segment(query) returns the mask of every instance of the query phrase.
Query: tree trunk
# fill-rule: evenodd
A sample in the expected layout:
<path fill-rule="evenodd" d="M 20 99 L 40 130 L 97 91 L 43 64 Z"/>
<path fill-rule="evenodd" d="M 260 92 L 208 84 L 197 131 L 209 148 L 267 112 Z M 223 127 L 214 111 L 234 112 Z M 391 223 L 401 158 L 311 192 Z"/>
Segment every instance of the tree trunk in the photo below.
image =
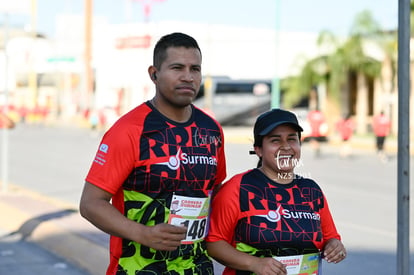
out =
<path fill-rule="evenodd" d="M 358 73 L 357 78 L 357 100 L 356 105 L 357 103 L 356 110 L 356 133 L 361 134 L 366 134 L 367 132 L 367 127 L 368 105 L 368 88 L 366 78 L 362 73 Z"/>

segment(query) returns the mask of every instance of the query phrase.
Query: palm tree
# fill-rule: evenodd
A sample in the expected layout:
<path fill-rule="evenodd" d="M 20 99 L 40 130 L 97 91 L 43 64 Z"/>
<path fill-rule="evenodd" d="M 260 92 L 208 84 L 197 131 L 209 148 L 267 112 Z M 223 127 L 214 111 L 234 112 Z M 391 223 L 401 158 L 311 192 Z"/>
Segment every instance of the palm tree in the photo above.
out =
<path fill-rule="evenodd" d="M 366 118 L 370 111 L 369 106 L 369 95 L 372 94 L 373 86 L 373 79 L 379 76 L 381 67 L 381 63 L 373 57 L 366 54 L 366 46 L 375 44 L 380 31 L 379 26 L 368 11 L 363 11 L 357 15 L 351 29 L 350 36 L 343 42 L 328 31 L 324 31 L 320 33 L 318 41 L 319 47 L 323 50 L 323 54 L 306 62 L 299 76 L 282 83 L 282 87 L 286 90 L 286 94 L 285 98 L 295 98 L 289 94 L 299 92 L 300 96 L 311 90 L 311 87 L 322 85 L 326 87 L 327 102 L 330 107 L 325 111 L 331 115 L 333 110 L 338 109 L 342 110 L 343 114 L 348 113 L 357 114 L 357 122 L 359 132 L 366 132 Z"/>
<path fill-rule="evenodd" d="M 410 24 L 411 36 L 414 36 L 413 34 L 414 32 L 414 1 L 411 1 L 410 8 L 411 12 L 410 13 Z"/>
<path fill-rule="evenodd" d="M 308 98 L 309 94 L 313 87 L 319 86 L 323 83 L 325 86 L 329 86 L 330 81 L 329 80 L 331 72 L 329 63 L 330 61 L 330 55 L 339 45 L 335 36 L 329 31 L 322 31 L 319 35 L 317 41 L 318 46 L 322 54 L 310 60 L 301 60 L 304 64 L 299 75 L 282 80 L 281 87 L 285 91 L 284 98 L 284 103 L 287 107 L 291 107 L 304 98 Z M 311 103 L 311 105 L 315 105 L 317 103 Z"/>
<path fill-rule="evenodd" d="M 377 45 L 376 41 L 380 33 L 380 29 L 379 25 L 374 19 L 369 11 L 364 11 L 357 15 L 351 29 L 350 37 L 344 45 L 344 50 L 350 76 L 354 76 L 356 80 L 356 102 L 355 109 L 351 109 L 350 112 L 356 114 L 357 132 L 362 133 L 367 133 L 367 119 L 369 114 L 372 114 L 373 109 L 372 108 L 373 88 L 373 80 L 380 75 L 381 69 L 381 62 L 368 54 L 365 48 L 370 45 Z M 352 95 L 354 91 L 350 91 Z M 351 104 L 350 108 L 354 108 Z"/>

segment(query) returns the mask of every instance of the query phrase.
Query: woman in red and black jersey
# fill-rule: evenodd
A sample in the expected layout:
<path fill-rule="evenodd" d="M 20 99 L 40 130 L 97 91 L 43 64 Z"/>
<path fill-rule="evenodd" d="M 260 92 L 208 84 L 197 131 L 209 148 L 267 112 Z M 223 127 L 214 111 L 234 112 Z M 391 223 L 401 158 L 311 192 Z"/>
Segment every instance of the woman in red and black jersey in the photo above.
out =
<path fill-rule="evenodd" d="M 260 157 L 258 167 L 234 176 L 223 185 L 213 201 L 209 233 L 207 240 L 208 254 L 227 267 L 223 274 L 317 274 L 322 256 L 328 261 L 338 263 L 346 257 L 346 252 L 333 220 L 325 197 L 319 185 L 311 179 L 301 177 L 294 173 L 294 168 L 300 164 L 301 149 L 300 136 L 302 129 L 293 113 L 279 109 L 274 109 L 259 116 L 254 127 L 254 143 L 255 153 Z M 291 273 L 294 268 L 301 269 L 301 263 L 306 261 L 305 273 L 299 272 Z"/>

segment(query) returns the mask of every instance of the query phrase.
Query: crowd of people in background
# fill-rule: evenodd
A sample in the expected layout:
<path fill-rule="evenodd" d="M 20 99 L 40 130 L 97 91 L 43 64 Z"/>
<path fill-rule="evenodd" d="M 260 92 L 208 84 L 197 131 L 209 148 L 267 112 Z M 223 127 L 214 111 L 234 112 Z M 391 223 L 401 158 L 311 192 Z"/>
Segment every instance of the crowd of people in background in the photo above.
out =
<path fill-rule="evenodd" d="M 11 122 L 15 125 L 19 123 L 38 124 L 43 124 L 52 121 L 63 121 L 59 119 L 59 114 L 58 110 L 52 110 L 48 107 L 38 105 L 32 108 L 21 106 L 19 107 L 9 104 L 6 112 L 4 106 L 0 105 L 0 112 L 1 116 L 0 121 L 4 125 L 0 124 L 0 128 L 5 128 L 6 118 L 8 119 L 7 125 L 11 124 Z M 109 108 L 91 109 L 88 108 L 83 111 L 79 110 L 74 111 L 77 113 L 67 120 L 79 122 L 83 126 L 89 127 L 93 130 L 105 130 L 120 116 L 113 109 Z"/>
<path fill-rule="evenodd" d="M 46 120 L 50 113 L 50 109 L 47 107 L 43 106 L 39 106 L 39 105 L 32 108 L 27 108 L 29 107 L 23 106 L 17 107 L 13 105 L 9 105 L 7 108 L 7 111 L 4 110 L 4 106 L 0 105 L 0 113 L 7 116 L 10 119 L 15 123 L 22 122 L 41 122 Z"/>
<path fill-rule="evenodd" d="M 317 109 L 308 112 L 306 119 L 308 126 L 308 133 L 304 136 L 311 146 L 315 157 L 321 157 L 321 142 L 326 141 L 328 135 L 337 134 L 340 139 L 339 157 L 343 158 L 348 158 L 352 156 L 352 138 L 355 132 L 356 125 L 350 113 L 338 120 L 333 126 L 333 131 L 328 132 L 327 121 L 324 113 Z M 34 123 L 45 122 L 52 113 L 48 108 L 39 106 L 34 108 L 20 107 L 16 107 L 10 104 L 6 114 L 0 105 L 0 128 L 14 128 L 16 124 L 23 122 Z M 385 162 L 388 160 L 385 148 L 385 143 L 386 139 L 391 133 L 391 119 L 382 111 L 378 114 L 373 116 L 370 124 L 375 140 L 375 149 L 377 154 L 381 161 Z M 113 111 L 105 109 L 98 110 L 92 109 L 87 109 L 82 115 L 83 125 L 86 125 L 93 130 L 106 130 L 117 118 Z"/>
<path fill-rule="evenodd" d="M 25 107 L 18 108 L 10 106 L 6 115 L 0 107 L 0 128 L 13 128 L 17 123 L 21 122 L 32 121 L 32 122 L 45 121 L 50 112 L 47 108 L 38 107 L 31 110 Z M 315 157 L 321 156 L 321 147 L 320 142 L 326 138 L 328 131 L 325 115 L 319 110 L 313 110 L 308 113 L 307 120 L 310 128 L 310 132 L 307 138 L 309 141 L 314 151 Z M 373 116 L 371 125 L 373 133 L 375 137 L 375 145 L 376 151 L 381 160 L 386 161 L 387 158 L 384 149 L 386 137 L 390 135 L 391 129 L 391 120 L 381 110 L 380 114 Z M 352 150 L 351 139 L 355 131 L 355 122 L 350 114 L 348 114 L 335 123 L 334 127 L 336 133 L 340 136 L 341 142 L 339 153 L 340 157 L 345 158 L 352 155 Z M 116 120 L 104 110 L 86 110 L 83 115 L 86 124 L 93 130 L 106 128 L 109 122 Z"/>
<path fill-rule="evenodd" d="M 314 157 L 319 157 L 322 155 L 321 144 L 331 138 L 336 136 L 340 139 L 339 154 L 338 152 L 340 158 L 350 158 L 354 154 L 352 149 L 353 145 L 352 137 L 354 136 L 356 128 L 356 123 L 351 114 L 349 113 L 345 115 L 338 120 L 328 130 L 328 123 L 325 114 L 317 108 L 308 112 L 305 123 L 307 128 L 306 134 L 301 139 L 305 141 L 308 141 L 314 153 Z M 374 115 L 371 122 L 366 126 L 371 128 L 375 139 L 375 149 L 381 161 L 387 162 L 387 155 L 385 152 L 385 140 L 391 133 L 391 120 L 382 110 L 378 115 Z"/>

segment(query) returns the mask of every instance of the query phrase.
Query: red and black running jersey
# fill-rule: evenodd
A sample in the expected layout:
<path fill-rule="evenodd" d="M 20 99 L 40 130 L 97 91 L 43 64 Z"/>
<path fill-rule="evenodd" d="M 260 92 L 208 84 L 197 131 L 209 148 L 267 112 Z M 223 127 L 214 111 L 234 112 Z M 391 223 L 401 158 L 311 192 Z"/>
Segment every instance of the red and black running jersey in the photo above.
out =
<path fill-rule="evenodd" d="M 173 195 L 200 198 L 207 198 L 215 186 L 226 178 L 226 169 L 222 128 L 215 120 L 196 107 L 192 105 L 192 117 L 188 122 L 178 123 L 170 120 L 157 111 L 150 103 L 146 102 L 137 107 L 119 119 L 105 134 L 101 142 L 87 177 L 86 181 L 95 185 L 113 194 L 112 201 L 113 205 L 128 218 L 148 226 L 168 222 L 171 203 Z M 205 240 L 200 240 L 190 244 L 183 244 L 176 250 L 171 252 L 159 251 L 119 237 L 111 236 L 110 247 L 110 264 L 106 274 L 213 274 L 213 265 L 207 254 Z"/>
<path fill-rule="evenodd" d="M 212 242 L 223 240 L 229 243 L 240 251 L 259 257 L 288 256 L 319 252 L 327 240 L 333 238 L 341 239 L 335 226 L 325 197 L 321 189 L 315 181 L 305 178 L 297 177 L 289 184 L 280 184 L 270 179 L 258 169 L 253 169 L 233 177 L 223 185 L 212 203 L 212 212 L 210 218 L 210 227 L 207 241 Z M 249 274 L 227 268 L 223 274 Z"/>

